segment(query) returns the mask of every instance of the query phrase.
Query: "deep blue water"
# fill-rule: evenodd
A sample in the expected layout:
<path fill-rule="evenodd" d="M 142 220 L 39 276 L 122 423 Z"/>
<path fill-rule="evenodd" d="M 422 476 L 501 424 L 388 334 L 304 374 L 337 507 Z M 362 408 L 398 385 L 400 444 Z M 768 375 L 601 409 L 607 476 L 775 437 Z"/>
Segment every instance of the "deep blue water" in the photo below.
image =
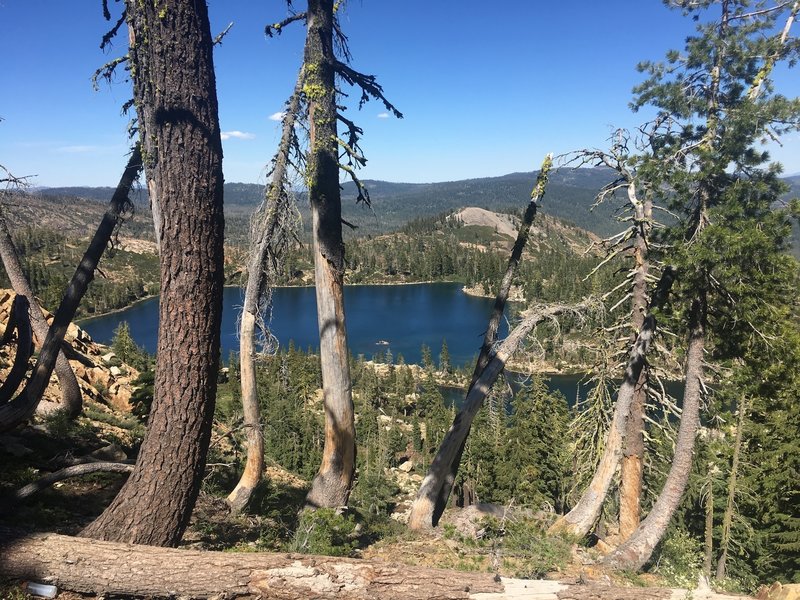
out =
<path fill-rule="evenodd" d="M 401 353 L 407 363 L 420 363 L 420 346 L 425 343 L 431 348 L 434 361 L 438 359 L 443 340 L 447 341 L 452 363 L 458 365 L 474 360 L 480 346 L 493 300 L 465 295 L 457 282 L 390 286 L 346 286 L 344 294 L 349 346 L 353 355 L 363 354 L 367 359 L 390 348 L 395 360 Z M 318 348 L 315 290 L 310 287 L 276 288 L 273 296 L 274 304 L 271 328 L 282 347 L 286 347 L 291 339 L 298 348 Z M 127 320 L 134 340 L 152 353 L 157 350 L 158 298 L 152 298 L 115 313 L 82 321 L 80 325 L 98 342 L 109 343 L 117 326 Z M 237 329 L 236 324 L 242 301 L 242 291 L 237 288 L 225 288 L 222 333 L 222 359 L 227 360 L 230 351 L 238 351 Z M 507 332 L 504 324 L 502 336 Z"/>
<path fill-rule="evenodd" d="M 457 283 L 426 284 L 377 286 L 346 286 L 344 291 L 349 347 L 354 355 L 362 354 L 368 359 L 390 348 L 395 361 L 400 353 L 407 363 L 421 363 L 420 350 L 423 343 L 431 348 L 433 360 L 438 362 L 442 342 L 446 339 L 452 364 L 474 363 L 494 300 L 465 295 Z M 273 296 L 274 305 L 271 329 L 282 347 L 287 347 L 291 339 L 296 347 L 318 349 L 315 290 L 310 287 L 275 288 Z M 155 353 L 157 344 L 158 298 L 150 298 L 122 311 L 82 321 L 79 325 L 98 342 L 110 344 L 115 329 L 122 321 L 127 321 L 134 339 L 149 352 Z M 225 288 L 222 333 L 222 359 L 227 361 L 230 351 L 238 352 L 237 320 L 242 302 L 242 291 L 238 288 Z M 563 394 L 571 406 L 580 398 L 585 398 L 589 388 L 582 380 L 583 375 L 550 375 L 548 387 Z M 463 390 L 442 388 L 446 403 L 460 406 L 464 396 Z M 674 384 L 670 391 L 678 397 L 682 394 L 682 384 Z M 506 376 L 516 389 L 515 374 Z M 501 327 L 501 336 L 506 336 L 507 328 L 504 322 Z"/>

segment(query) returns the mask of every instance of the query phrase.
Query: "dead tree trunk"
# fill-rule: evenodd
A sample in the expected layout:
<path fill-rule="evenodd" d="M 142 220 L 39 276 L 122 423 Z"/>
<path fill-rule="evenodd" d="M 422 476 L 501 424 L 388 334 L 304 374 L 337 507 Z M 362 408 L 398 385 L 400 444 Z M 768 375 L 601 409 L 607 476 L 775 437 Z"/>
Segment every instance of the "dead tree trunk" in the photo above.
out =
<path fill-rule="evenodd" d="M 715 578 L 720 581 L 726 574 L 727 559 L 735 508 L 736 487 L 741 453 L 743 430 L 745 422 L 747 407 L 747 399 L 743 396 L 740 403 L 737 427 L 730 475 L 728 480 L 726 506 L 723 516 L 722 533 L 720 544 L 721 553 L 717 562 Z"/>
<path fill-rule="evenodd" d="M 265 598 L 290 600 L 332 598 L 343 600 L 410 600 L 428 598 L 447 599 L 493 598 L 502 599 L 505 586 L 500 579 L 490 574 L 457 572 L 361 560 L 303 555 L 230 553 L 151 547 L 82 539 L 54 534 L 36 534 L 26 535 L 0 528 L 0 571 L 4 576 L 46 581 L 65 589 L 84 593 L 154 597 L 207 598 Z"/>
<path fill-rule="evenodd" d="M 602 561 L 613 568 L 638 570 L 647 562 L 656 546 L 661 539 L 670 521 L 682 498 L 690 474 L 696 434 L 698 427 L 703 384 L 703 359 L 706 315 L 705 296 L 694 300 L 690 311 L 689 338 L 686 362 L 686 378 L 682 412 L 673 460 L 665 483 L 661 493 L 647 517 L 630 537 Z"/>
<path fill-rule="evenodd" d="M 607 437 L 603 455 L 590 483 L 578 502 L 569 513 L 559 518 L 550 528 L 550 532 L 565 532 L 578 536 L 586 535 L 600 515 L 601 509 L 617 468 L 623 448 L 627 417 L 646 361 L 646 354 L 656 327 L 656 320 L 652 314 L 647 317 L 631 350 L 623 382 L 619 389 L 612 422 Z"/>
<path fill-rule="evenodd" d="M 131 37 L 130 59 L 134 72 L 134 97 L 138 107 L 146 108 L 153 120 L 140 123 L 140 137 L 151 140 L 157 151 L 146 158 L 161 210 L 159 326 L 154 396 L 146 433 L 135 468 L 114 501 L 82 534 L 87 537 L 160 545 L 176 545 L 187 526 L 204 471 L 213 415 L 219 362 L 223 283 L 223 258 L 222 153 L 209 21 L 206 2 L 157 4 L 130 2 L 126 6 Z"/>
<path fill-rule="evenodd" d="M 433 461 L 413 503 L 408 523 L 409 527 L 417 530 L 436 526 L 438 522 L 438 515 L 434 521 L 434 508 L 443 478 L 450 477 L 449 467 L 456 459 L 470 430 L 472 422 L 495 381 L 504 368 L 507 361 L 533 329 L 543 321 L 568 312 L 578 314 L 588 308 L 587 302 L 572 306 L 557 305 L 530 309 L 528 316 L 513 330 L 501 344 L 490 352 L 489 359 L 480 376 L 469 389 L 462 409 L 456 416 Z M 453 482 L 451 479 L 448 486 L 452 487 Z"/>
<path fill-rule="evenodd" d="M 48 384 L 51 375 L 65 335 L 80 302 L 94 276 L 94 272 L 119 220 L 121 214 L 129 203 L 128 194 L 141 169 L 141 155 L 138 146 L 133 151 L 109 205 L 65 293 L 42 346 L 36 366 L 24 389 L 14 400 L 0 407 L 0 433 L 13 428 L 30 418 L 34 413 Z"/>
<path fill-rule="evenodd" d="M 118 462 L 108 462 L 100 461 L 73 465 L 52 473 L 43 476 L 33 482 L 22 487 L 12 494 L 6 503 L 12 505 L 25 499 L 51 486 L 55 483 L 71 478 L 98 472 L 108 472 L 127 473 L 131 472 L 133 468 L 133 464 Z"/>
<path fill-rule="evenodd" d="M 250 242 L 254 246 L 248 268 L 248 277 L 241 316 L 239 337 L 240 349 L 240 372 L 243 414 L 243 424 L 246 429 L 246 445 L 247 457 L 245 468 L 239 481 L 226 499 L 233 513 L 241 512 L 249 502 L 254 489 L 262 479 L 264 466 L 264 445 L 256 381 L 255 342 L 256 326 L 261 316 L 262 298 L 271 296 L 267 289 L 272 283 L 267 276 L 270 268 L 266 261 L 276 261 L 286 243 L 286 231 L 280 232 L 279 222 L 286 217 L 291 202 L 285 183 L 290 154 L 293 145 L 303 79 L 303 70 L 300 71 L 296 87 L 283 118 L 282 135 L 278 151 L 275 158 L 271 182 L 267 189 L 264 203 L 257 213 L 264 216 L 259 222 L 255 216 Z"/>
<path fill-rule="evenodd" d="M 620 486 L 619 533 L 622 540 L 627 539 L 636 529 L 640 522 L 643 479 L 644 441 L 644 415 L 647 390 L 647 373 L 643 369 L 635 388 L 626 427 L 620 472 Z M 653 203 L 648 193 L 641 202 L 635 202 L 636 190 L 629 186 L 629 193 L 634 210 L 635 225 L 638 231 L 634 244 L 635 272 L 632 291 L 631 306 L 631 324 L 634 332 L 640 331 L 643 325 L 648 304 L 647 291 L 647 278 L 649 267 L 647 256 L 648 242 L 653 214 Z"/>
<path fill-rule="evenodd" d="M 443 441 L 413 504 L 409 520 L 409 527 L 413 529 L 435 527 L 446 507 L 457 473 L 472 421 L 488 392 L 487 388 L 476 405 L 466 427 L 455 425 L 464 422 L 463 412 L 467 409 L 466 405 L 456 417 L 450 431 Z M 548 154 L 543 161 L 531 198 L 523 218 L 506 270 L 496 297 L 492 313 L 487 327 L 479 356 L 476 363 L 467 397 L 489 363 L 512 283 L 538 209 L 538 203 L 544 195 L 552 162 L 552 156 Z M 450 448 L 448 444 L 456 444 L 456 448 Z"/>
<path fill-rule="evenodd" d="M 11 342 L 13 332 L 17 331 L 17 348 L 12 366 L 0 388 L 0 405 L 5 405 L 11 400 L 25 377 L 33 348 L 31 324 L 29 318 L 29 306 L 27 296 L 17 294 L 13 300 L 8 320 L 1 344 L 5 345 Z"/>
<path fill-rule="evenodd" d="M 325 439 L 321 466 L 313 481 L 306 499 L 308 507 L 333 507 L 347 504 L 355 469 L 355 438 L 354 411 L 349 367 L 343 293 L 344 251 L 342 232 L 337 131 L 336 93 L 334 83 L 336 62 L 333 45 L 333 0 L 309 0 L 307 16 L 307 35 L 304 60 L 305 78 L 303 90 L 309 105 L 310 150 L 307 165 L 307 182 L 311 209 L 317 314 L 320 339 L 320 355 L 325 414 Z"/>
<path fill-rule="evenodd" d="M 44 342 L 49 327 L 31 287 L 24 273 L 9 231 L 6 220 L 0 206 L 0 257 L 15 293 L 26 297 L 30 305 L 30 319 L 36 339 L 41 346 Z M 77 416 L 82 408 L 82 394 L 77 380 L 66 356 L 63 351 L 59 351 L 54 368 L 62 394 L 61 408 L 71 417 Z"/>

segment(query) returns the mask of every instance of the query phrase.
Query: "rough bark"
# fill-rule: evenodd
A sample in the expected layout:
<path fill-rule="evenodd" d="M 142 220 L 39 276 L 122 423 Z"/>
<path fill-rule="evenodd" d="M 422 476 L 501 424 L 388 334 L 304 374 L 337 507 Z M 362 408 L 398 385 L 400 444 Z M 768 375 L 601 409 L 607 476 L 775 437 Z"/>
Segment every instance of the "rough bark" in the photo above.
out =
<path fill-rule="evenodd" d="M 461 450 L 475 416 L 482 405 L 492 386 L 510 358 L 531 331 L 543 321 L 568 312 L 578 313 L 587 308 L 587 304 L 583 303 L 573 306 L 558 305 L 533 309 L 530 315 L 523 320 L 490 355 L 489 360 L 478 379 L 469 389 L 462 409 L 456 416 L 441 445 L 420 487 L 411 509 L 408 525 L 411 529 L 418 530 L 437 526 L 438 521 L 435 511 L 435 506 L 443 477 L 450 477 L 449 468 Z M 453 481 L 449 480 L 448 485 L 452 488 Z"/>
<path fill-rule="evenodd" d="M 747 398 L 742 397 L 740 404 L 730 476 L 728 481 L 725 511 L 723 515 L 722 532 L 720 544 L 721 553 L 717 563 L 715 577 L 718 581 L 726 576 L 727 559 L 730 541 L 735 505 L 735 498 L 737 490 L 737 481 L 742 444 L 742 437 L 747 408 Z"/>
<path fill-rule="evenodd" d="M 260 597 L 274 599 L 290 599 L 335 598 L 343 600 L 412 600 L 416 598 L 459 599 L 477 598 L 476 594 L 489 594 L 481 598 L 503 598 L 504 583 L 492 575 L 439 570 L 369 561 L 304 555 L 228 553 L 151 547 L 82 539 L 54 534 L 22 534 L 0 528 L 0 571 L 4 576 L 48 582 L 72 591 L 105 595 L 132 595 L 148 597 L 211 598 Z"/>
<path fill-rule="evenodd" d="M 303 90 L 309 104 L 310 148 L 307 164 L 307 182 L 311 209 L 317 314 L 320 339 L 320 355 L 325 415 L 325 439 L 321 466 L 313 481 L 306 499 L 308 507 L 333 507 L 347 504 L 355 469 L 355 429 L 343 297 L 344 247 L 342 235 L 337 134 L 333 37 L 333 0 L 310 0 L 308 4 L 307 35 L 304 60 L 305 78 Z"/>
<path fill-rule="evenodd" d="M 425 490 L 421 487 L 412 507 L 412 517 L 409 521 L 409 526 L 414 529 L 436 526 L 446 507 L 459 466 L 474 415 L 473 413 L 465 430 L 457 428 L 460 433 L 454 437 L 446 436 L 432 463 L 425 480 L 428 484 Z M 478 358 L 476 363 L 468 393 L 480 378 L 491 358 L 491 352 L 497 340 L 497 335 L 514 277 L 538 209 L 538 203 L 544 195 L 553 158 L 548 153 L 543 162 L 520 226 L 505 272 L 498 291 Z M 455 418 L 453 426 L 464 422 L 460 412 Z M 444 445 L 449 443 L 457 443 L 455 450 Z M 474 410 L 478 411 L 483 401 L 484 395 Z M 438 458 L 445 454 L 449 457 L 447 460 Z M 430 502 L 430 497 L 434 498 L 432 506 Z"/>
<path fill-rule="evenodd" d="M 273 170 L 271 183 L 268 187 L 264 204 L 259 210 L 266 213 L 255 238 L 250 242 L 254 246 L 248 268 L 248 278 L 244 296 L 239 335 L 240 349 L 240 373 L 243 415 L 243 424 L 246 429 L 246 444 L 247 460 L 241 478 L 228 496 L 227 501 L 233 513 L 241 512 L 248 504 L 255 488 L 263 478 L 264 460 L 264 444 L 257 390 L 255 357 L 256 351 L 255 337 L 261 298 L 270 282 L 267 276 L 266 262 L 275 257 L 276 251 L 273 242 L 280 218 L 288 209 L 288 197 L 284 186 L 299 105 L 303 76 L 301 70 L 296 87 L 283 120 L 282 135 Z"/>
<path fill-rule="evenodd" d="M 0 210 L 0 256 L 13 289 L 18 294 L 26 297 L 30 305 L 30 318 L 36 340 L 41 346 L 44 342 L 49 327 L 31 287 L 25 275 L 1 209 Z M 58 353 L 54 369 L 62 392 L 61 408 L 71 417 L 77 416 L 82 408 L 82 395 L 77 379 L 63 350 Z"/>
<path fill-rule="evenodd" d="M 80 302 L 94 276 L 94 272 L 119 220 L 121 214 L 128 203 L 128 194 L 141 169 L 141 156 L 138 146 L 132 152 L 127 165 L 108 207 L 78 267 L 70 282 L 45 338 L 34 370 L 22 392 L 12 401 L 0 407 L 0 433 L 13 428 L 30 418 L 34 413 L 49 382 L 65 335 Z"/>
<path fill-rule="evenodd" d="M 158 4 L 128 1 L 127 9 L 132 41 L 130 53 L 137 110 L 150 113 L 152 120 L 140 123 L 140 137 L 151 140 L 155 155 L 148 155 L 146 164 L 156 188 L 161 217 L 159 326 L 154 396 L 147 429 L 134 471 L 108 509 L 81 534 L 87 537 L 154 545 L 176 545 L 185 529 L 198 494 L 206 460 L 214 407 L 219 360 L 223 281 L 222 155 L 212 54 L 212 40 L 205 2 Z"/>
<path fill-rule="evenodd" d="M 706 315 L 705 296 L 693 300 L 690 314 L 689 339 L 685 370 L 685 386 L 681 419 L 672 463 L 662 491 L 647 517 L 627 540 L 602 561 L 607 565 L 616 569 L 638 570 L 647 562 L 656 546 L 661 539 L 675 511 L 679 505 L 687 484 L 691 468 L 696 434 L 699 422 L 699 417 L 702 394 L 703 360 Z"/>
<path fill-rule="evenodd" d="M 3 345 L 10 343 L 13 331 L 17 331 L 17 347 L 13 363 L 0 388 L 0 405 L 5 405 L 10 401 L 24 379 L 33 348 L 31 324 L 29 318 L 29 306 L 27 297 L 17 294 L 13 300 L 8 321 L 2 341 Z"/>

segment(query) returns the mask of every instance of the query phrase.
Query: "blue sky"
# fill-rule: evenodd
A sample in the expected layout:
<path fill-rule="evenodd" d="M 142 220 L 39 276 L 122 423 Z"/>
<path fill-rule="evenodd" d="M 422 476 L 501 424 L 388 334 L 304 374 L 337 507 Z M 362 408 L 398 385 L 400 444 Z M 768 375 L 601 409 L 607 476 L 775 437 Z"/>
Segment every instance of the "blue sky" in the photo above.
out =
<path fill-rule="evenodd" d="M 634 66 L 643 59 L 660 60 L 669 48 L 682 48 L 684 38 L 693 31 L 693 23 L 657 0 L 621 0 L 554 2 L 531 0 L 436 2 L 417 0 L 349 0 L 342 19 L 357 69 L 378 76 L 388 96 L 406 118 L 385 118 L 383 107 L 375 102 L 347 113 L 364 128 L 363 148 L 369 161 L 361 177 L 394 181 L 427 182 L 490 176 L 536 169 L 547 152 L 561 153 L 584 147 L 602 147 L 615 126 L 634 127 L 647 117 L 628 110 L 632 87 L 642 79 Z M 4 87 L 0 99 L 0 163 L 17 175 L 34 175 L 33 186 L 115 185 L 125 161 L 127 117 L 120 116 L 120 108 L 132 92 L 123 80 L 94 92 L 89 77 L 99 65 L 126 51 L 127 34 L 123 31 L 108 54 L 99 49 L 100 38 L 110 25 L 103 20 L 100 0 L 0 0 L 0 70 Z M 210 13 L 215 34 L 233 21 L 233 28 L 215 52 L 222 131 L 226 133 L 224 170 L 227 181 L 261 182 L 278 140 L 280 123 L 274 119 L 292 89 L 302 55 L 303 27 L 299 22 L 279 38 L 265 39 L 263 26 L 286 16 L 285 0 L 211 0 Z M 773 156 L 784 163 L 786 173 L 800 172 L 800 135 L 792 134 L 782 148 L 772 147 Z M 800 94 L 797 72 L 781 72 L 777 85 L 787 96 Z"/>

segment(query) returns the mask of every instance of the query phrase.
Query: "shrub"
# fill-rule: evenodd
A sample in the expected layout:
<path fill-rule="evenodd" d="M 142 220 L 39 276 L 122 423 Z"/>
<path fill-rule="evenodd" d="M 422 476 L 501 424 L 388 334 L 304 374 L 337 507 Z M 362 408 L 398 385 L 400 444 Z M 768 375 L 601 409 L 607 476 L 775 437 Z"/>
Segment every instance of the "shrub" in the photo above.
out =
<path fill-rule="evenodd" d="M 346 556 L 350 555 L 355 546 L 356 523 L 351 515 L 341 514 L 334 509 L 322 508 L 311 511 L 306 509 L 300 516 L 297 528 L 288 549 L 293 552 L 334 556 Z"/>

